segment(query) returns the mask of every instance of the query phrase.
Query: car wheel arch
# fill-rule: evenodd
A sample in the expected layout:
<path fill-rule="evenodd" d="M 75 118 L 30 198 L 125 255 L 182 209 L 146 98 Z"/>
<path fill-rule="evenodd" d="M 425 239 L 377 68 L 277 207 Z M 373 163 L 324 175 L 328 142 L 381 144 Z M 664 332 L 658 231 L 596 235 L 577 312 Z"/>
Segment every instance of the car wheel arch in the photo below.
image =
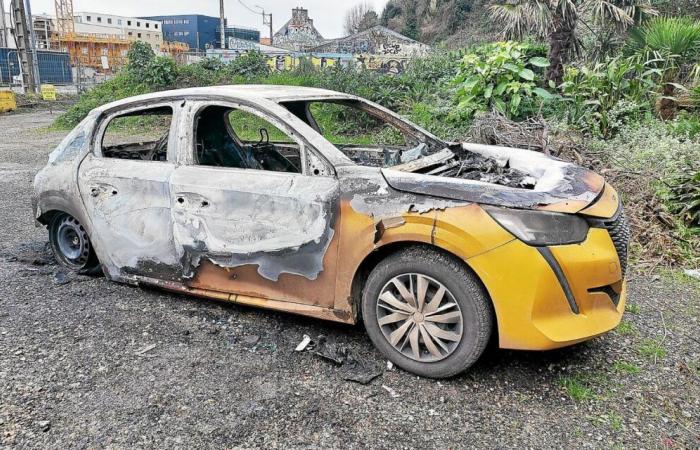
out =
<path fill-rule="evenodd" d="M 383 245 L 366 255 L 355 271 L 351 287 L 351 296 L 359 322 L 361 319 L 361 311 L 362 295 L 365 284 L 369 275 L 376 266 L 383 260 L 394 254 L 407 249 L 416 247 L 423 248 L 428 251 L 438 252 L 454 260 L 461 266 L 475 277 L 487 298 L 495 321 L 493 331 L 495 342 L 498 342 L 498 320 L 492 298 L 489 291 L 478 273 L 470 266 L 468 262 L 451 252 L 439 246 L 417 241 L 398 241 Z"/>

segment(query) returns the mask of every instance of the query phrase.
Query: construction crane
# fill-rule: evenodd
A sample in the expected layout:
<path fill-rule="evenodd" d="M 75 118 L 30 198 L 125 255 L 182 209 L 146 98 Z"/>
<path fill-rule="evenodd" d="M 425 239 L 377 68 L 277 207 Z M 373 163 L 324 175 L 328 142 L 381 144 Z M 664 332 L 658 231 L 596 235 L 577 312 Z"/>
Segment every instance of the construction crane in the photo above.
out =
<path fill-rule="evenodd" d="M 75 31 L 73 0 L 55 0 L 56 24 L 59 35 L 73 34 Z"/>

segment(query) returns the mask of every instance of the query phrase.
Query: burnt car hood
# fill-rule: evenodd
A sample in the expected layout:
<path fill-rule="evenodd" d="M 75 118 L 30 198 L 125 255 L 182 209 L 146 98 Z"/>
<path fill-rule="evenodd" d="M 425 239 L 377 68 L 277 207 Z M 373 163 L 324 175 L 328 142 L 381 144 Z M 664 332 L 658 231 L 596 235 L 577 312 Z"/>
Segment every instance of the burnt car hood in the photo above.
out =
<path fill-rule="evenodd" d="M 605 181 L 600 175 L 576 165 L 532 151 L 503 147 L 464 143 L 456 144 L 464 154 L 487 158 L 494 161 L 498 166 L 519 172 L 529 177 L 531 185 L 526 188 L 449 176 L 438 176 L 425 173 L 417 173 L 408 165 L 391 169 L 382 169 L 382 173 L 389 186 L 396 190 L 453 200 L 524 209 L 539 209 L 567 213 L 577 213 L 595 201 L 604 189 Z"/>

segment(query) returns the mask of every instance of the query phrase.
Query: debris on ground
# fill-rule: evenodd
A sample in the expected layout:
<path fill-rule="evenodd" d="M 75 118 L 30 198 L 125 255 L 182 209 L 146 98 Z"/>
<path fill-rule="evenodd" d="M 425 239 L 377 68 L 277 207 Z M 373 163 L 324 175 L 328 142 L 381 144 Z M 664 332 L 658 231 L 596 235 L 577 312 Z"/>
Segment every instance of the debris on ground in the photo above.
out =
<path fill-rule="evenodd" d="M 245 346 L 250 347 L 254 347 L 260 340 L 260 336 L 256 335 L 249 335 L 244 337 L 241 341 Z"/>
<path fill-rule="evenodd" d="M 296 347 L 296 351 L 303 351 L 307 349 L 323 360 L 330 362 L 336 366 L 341 367 L 341 379 L 366 385 L 381 375 L 384 372 L 373 363 L 365 363 L 354 356 L 349 348 L 329 341 L 324 335 L 319 335 L 316 341 L 312 341 L 308 335 L 305 335 L 301 343 Z"/>
<path fill-rule="evenodd" d="M 41 421 L 37 422 L 38 427 L 40 428 L 42 432 L 47 432 L 50 430 L 51 426 L 51 425 L 50 421 Z"/>
<path fill-rule="evenodd" d="M 152 344 L 142 348 L 134 353 L 137 356 L 150 356 L 145 354 L 156 348 L 157 345 L 156 344 Z"/>
<path fill-rule="evenodd" d="M 700 270 L 696 269 L 697 270 L 685 270 L 684 272 L 686 276 L 696 279 L 700 280 Z"/>
<path fill-rule="evenodd" d="M 392 398 L 398 398 L 401 396 L 395 390 L 388 386 L 384 385 L 382 385 L 382 388 L 386 390 Z"/>
<path fill-rule="evenodd" d="M 297 346 L 295 349 L 296 352 L 299 352 L 304 351 L 311 342 L 311 340 L 310 336 L 306 335 L 304 335 L 302 340 Z"/>

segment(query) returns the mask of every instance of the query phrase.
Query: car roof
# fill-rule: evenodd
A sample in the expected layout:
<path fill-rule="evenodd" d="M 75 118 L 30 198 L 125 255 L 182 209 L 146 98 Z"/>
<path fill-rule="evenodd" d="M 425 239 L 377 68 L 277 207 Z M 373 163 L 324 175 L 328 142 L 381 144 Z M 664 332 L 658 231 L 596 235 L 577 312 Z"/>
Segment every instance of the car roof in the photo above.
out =
<path fill-rule="evenodd" d="M 264 99 L 278 103 L 282 102 L 325 99 L 355 99 L 356 97 L 351 95 L 324 89 L 294 86 L 272 85 L 227 85 L 223 86 L 202 87 L 181 89 L 157 92 L 131 97 L 104 105 L 98 109 L 105 110 L 145 101 L 154 101 L 167 100 L 171 98 L 196 97 L 207 96 L 231 98 L 243 100 L 257 100 Z"/>

